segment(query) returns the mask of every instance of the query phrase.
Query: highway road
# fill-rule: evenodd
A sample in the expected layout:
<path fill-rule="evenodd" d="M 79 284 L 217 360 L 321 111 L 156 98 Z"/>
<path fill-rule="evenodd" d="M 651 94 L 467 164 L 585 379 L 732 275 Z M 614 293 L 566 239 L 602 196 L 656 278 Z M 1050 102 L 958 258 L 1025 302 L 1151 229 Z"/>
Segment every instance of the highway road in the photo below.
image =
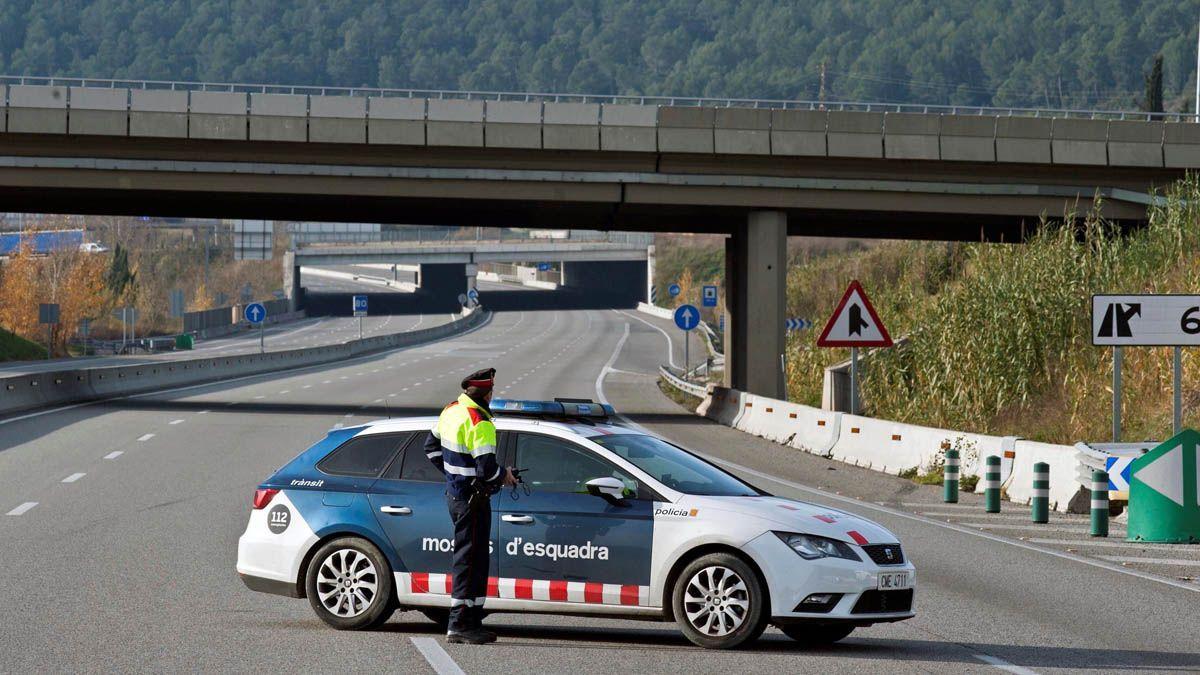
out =
<path fill-rule="evenodd" d="M 1200 586 L 1020 540 L 1020 531 L 969 528 L 936 516 L 938 490 L 784 448 L 695 417 L 659 392 L 654 373 L 677 332 L 665 321 L 623 310 L 498 313 L 471 334 L 340 363 L 0 421 L 0 515 L 0 566 L 0 669 L 14 671 L 149 671 L 380 670 L 421 673 L 452 663 L 467 673 L 559 672 L 700 673 L 759 672 L 1041 672 L 1105 671 L 1172 672 L 1200 670 Z M 378 632 L 346 633 L 330 630 L 314 616 L 307 602 L 248 592 L 235 575 L 236 541 L 244 529 L 255 484 L 335 425 L 381 416 L 433 413 L 457 394 L 460 376 L 485 364 L 498 367 L 499 394 L 510 398 L 605 397 L 631 420 L 721 462 L 766 490 L 857 512 L 897 532 L 917 569 L 917 619 L 863 629 L 831 648 L 804 649 L 773 629 L 747 650 L 713 653 L 693 646 L 668 624 L 587 618 L 502 615 L 489 619 L 502 641 L 484 648 L 446 644 L 430 622 L 414 612 L 399 613 Z M 962 510 L 980 508 L 973 496 L 964 496 Z"/>

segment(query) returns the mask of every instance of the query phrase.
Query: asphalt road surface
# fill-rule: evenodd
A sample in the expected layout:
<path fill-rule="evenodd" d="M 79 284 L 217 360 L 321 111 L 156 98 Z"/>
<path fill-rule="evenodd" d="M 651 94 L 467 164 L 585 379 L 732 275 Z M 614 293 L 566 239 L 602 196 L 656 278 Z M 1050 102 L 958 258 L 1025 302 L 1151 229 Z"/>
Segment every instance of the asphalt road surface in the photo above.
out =
<path fill-rule="evenodd" d="M 1200 671 L 1200 586 L 1019 539 L 1020 533 L 954 524 L 938 514 L 936 490 L 784 448 L 699 419 L 660 394 L 653 374 L 677 333 L 666 322 L 627 311 L 502 312 L 468 335 L 336 364 L 56 411 L 0 422 L 0 515 L 0 553 L 0 671 L 372 671 L 424 672 L 511 673 L 949 672 Z M 855 511 L 895 531 L 917 567 L 917 618 L 863 629 L 835 646 L 806 650 L 773 629 L 748 649 L 720 653 L 694 647 L 670 624 L 536 615 L 500 615 L 488 619 L 502 639 L 489 647 L 450 645 L 416 612 L 399 613 L 379 631 L 340 633 L 321 624 L 305 602 L 245 590 L 235 573 L 236 543 L 246 524 L 254 485 L 336 424 L 383 416 L 434 412 L 457 394 L 461 375 L 484 365 L 497 365 L 500 394 L 510 398 L 605 397 L 633 421 L 720 461 L 767 490 Z M 969 495 L 960 509 L 979 508 Z"/>

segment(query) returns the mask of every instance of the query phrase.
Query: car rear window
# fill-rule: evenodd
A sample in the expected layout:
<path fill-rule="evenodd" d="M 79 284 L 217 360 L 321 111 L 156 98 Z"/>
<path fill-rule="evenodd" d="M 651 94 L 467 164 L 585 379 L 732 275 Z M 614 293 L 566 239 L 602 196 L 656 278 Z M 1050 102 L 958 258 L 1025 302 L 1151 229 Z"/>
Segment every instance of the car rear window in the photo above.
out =
<path fill-rule="evenodd" d="M 344 443 L 319 462 L 316 467 L 324 473 L 332 475 L 361 476 L 378 476 L 395 453 L 412 439 L 414 432 L 404 433 L 372 434 L 355 436 Z"/>

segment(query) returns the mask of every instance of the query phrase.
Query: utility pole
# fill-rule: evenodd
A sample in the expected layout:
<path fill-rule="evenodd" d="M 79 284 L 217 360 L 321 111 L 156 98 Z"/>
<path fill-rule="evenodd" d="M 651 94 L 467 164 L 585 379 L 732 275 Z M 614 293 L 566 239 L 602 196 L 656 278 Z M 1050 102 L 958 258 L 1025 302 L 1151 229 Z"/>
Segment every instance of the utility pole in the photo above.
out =
<path fill-rule="evenodd" d="M 1195 113 L 1195 117 L 1194 121 L 1200 123 L 1200 22 L 1198 22 L 1198 36 L 1197 43 L 1196 66 L 1196 83 L 1194 109 Z"/>
<path fill-rule="evenodd" d="M 827 61 L 823 60 L 820 66 L 819 89 L 818 95 L 819 107 L 820 111 L 825 109 L 824 105 L 826 93 L 826 67 Z"/>

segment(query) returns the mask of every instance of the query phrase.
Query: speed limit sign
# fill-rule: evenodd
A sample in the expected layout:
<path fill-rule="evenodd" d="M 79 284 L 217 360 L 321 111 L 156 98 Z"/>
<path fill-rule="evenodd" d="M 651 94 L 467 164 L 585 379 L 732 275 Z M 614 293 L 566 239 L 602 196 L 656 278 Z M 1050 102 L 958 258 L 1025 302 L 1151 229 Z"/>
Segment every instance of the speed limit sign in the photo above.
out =
<path fill-rule="evenodd" d="M 1097 346 L 1200 346 L 1200 295 L 1093 295 L 1092 300 L 1092 343 Z"/>

